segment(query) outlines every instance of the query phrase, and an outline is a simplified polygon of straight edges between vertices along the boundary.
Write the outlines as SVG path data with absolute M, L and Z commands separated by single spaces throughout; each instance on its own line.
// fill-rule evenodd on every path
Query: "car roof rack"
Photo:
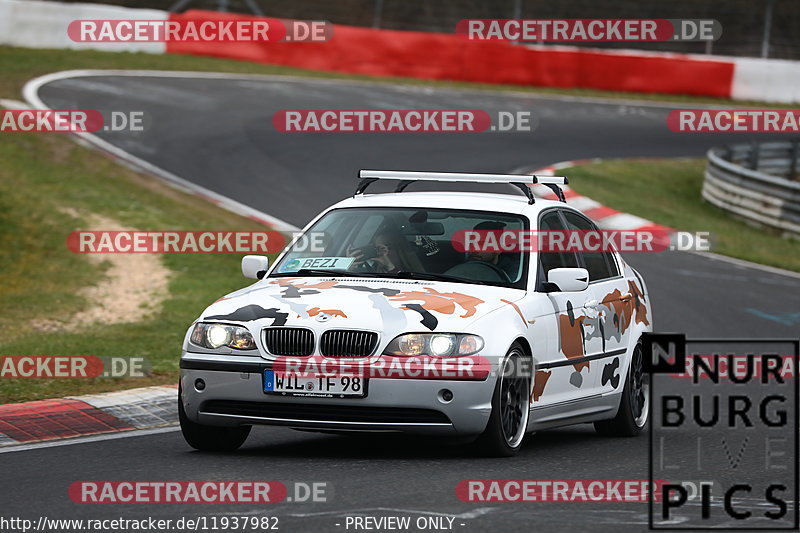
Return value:
M 559 185 L 569 184 L 566 176 L 553 176 L 501 174 L 458 173 L 440 172 L 398 171 L 376 170 L 367 170 L 361 169 L 359 173 L 359 183 L 354 195 L 361 195 L 371 183 L 381 180 L 394 180 L 399 182 L 394 192 L 398 193 L 403 191 L 408 185 L 417 181 L 492 183 L 501 183 L 513 185 L 520 189 L 526 196 L 530 205 L 536 202 L 530 185 L 537 184 L 543 185 L 551 189 L 562 202 L 566 202 L 563 192 Z

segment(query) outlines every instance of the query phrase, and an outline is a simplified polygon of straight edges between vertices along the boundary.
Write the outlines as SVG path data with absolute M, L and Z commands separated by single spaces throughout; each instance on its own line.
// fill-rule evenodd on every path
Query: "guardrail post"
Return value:
M 750 168 L 754 170 L 758 170 L 760 146 L 756 141 L 752 141 L 749 162 Z
M 733 162 L 733 150 L 731 146 L 727 145 L 723 147 L 723 152 L 722 158 L 730 162 Z
M 374 0 L 374 6 L 373 17 L 372 28 L 376 29 L 380 29 L 382 20 L 383 4 L 383 0 Z
M 514 0 L 514 2 L 512 18 L 517 19 L 521 19 L 522 17 L 522 8 L 523 0 Z
M 765 7 L 764 22 L 761 51 L 761 58 L 767 58 L 769 54 L 770 42 L 770 36 L 772 23 L 773 11 L 775 0 L 767 0 Z

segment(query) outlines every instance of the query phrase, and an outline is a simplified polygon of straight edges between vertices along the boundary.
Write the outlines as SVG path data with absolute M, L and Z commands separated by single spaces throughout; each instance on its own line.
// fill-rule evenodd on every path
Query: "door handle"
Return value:
M 627 293 L 626 293 L 620 297 L 620 301 L 625 302 L 629 302 L 633 297 L 633 295 L 629 292 Z

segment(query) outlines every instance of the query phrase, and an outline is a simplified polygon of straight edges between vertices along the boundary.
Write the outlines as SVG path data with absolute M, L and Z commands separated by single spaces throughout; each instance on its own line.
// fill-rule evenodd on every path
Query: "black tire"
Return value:
M 642 352 L 641 344 L 636 344 L 623 390 L 617 415 L 613 419 L 594 422 L 594 427 L 600 435 L 612 437 L 632 437 L 638 435 L 646 426 L 650 412 L 649 399 L 649 376 L 643 370 Z
M 492 398 L 492 411 L 486 428 L 476 442 L 483 455 L 494 457 L 511 457 L 517 455 L 522 445 L 526 431 L 530 407 L 531 361 L 529 357 L 518 343 L 514 343 L 504 359 Z
M 182 400 L 179 396 L 178 402 L 180 427 L 185 440 L 191 447 L 202 451 L 225 452 L 235 451 L 245 442 L 251 430 L 251 426 L 221 427 L 201 425 L 190 420 L 187 416 L 184 409 Z

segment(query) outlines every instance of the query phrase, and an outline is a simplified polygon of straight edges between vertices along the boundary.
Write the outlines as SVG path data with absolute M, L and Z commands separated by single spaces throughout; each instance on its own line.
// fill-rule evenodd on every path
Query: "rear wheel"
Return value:
M 638 435 L 646 425 L 649 417 L 649 376 L 644 371 L 641 345 L 637 344 L 632 355 L 631 364 L 622 394 L 619 409 L 615 418 L 594 423 L 596 431 L 604 436 L 630 437 Z
M 520 449 L 526 432 L 530 407 L 530 360 L 519 344 L 514 343 L 503 361 L 492 399 L 492 412 L 485 431 L 478 439 L 478 445 L 486 455 L 497 457 L 508 457 L 516 455 Z
M 189 445 L 197 450 L 221 452 L 233 451 L 239 448 L 246 440 L 251 430 L 251 426 L 225 427 L 208 426 L 199 424 L 190 420 L 187 416 L 184 409 L 182 400 L 179 396 L 178 402 L 179 418 L 181 430 L 184 438 Z

